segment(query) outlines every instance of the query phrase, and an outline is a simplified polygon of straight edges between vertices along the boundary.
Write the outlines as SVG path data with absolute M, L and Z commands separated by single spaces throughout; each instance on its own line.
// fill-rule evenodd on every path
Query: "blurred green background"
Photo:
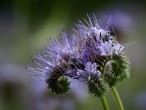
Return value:
M 104 27 L 108 21 L 111 16 L 111 25 L 114 29 L 117 37 L 121 42 L 129 44 L 135 42 L 135 43 L 130 46 L 126 47 L 126 53 L 129 57 L 131 61 L 131 78 L 117 85 L 117 89 L 118 89 L 124 104 L 126 110 L 146 110 L 146 68 L 145 64 L 146 60 L 145 55 L 146 57 L 146 19 L 146 1 L 109 0 L 111 1 L 101 0 L 0 0 L 0 110 L 102 110 L 102 106 L 99 99 L 91 95 L 89 95 L 84 87 L 80 90 L 74 90 L 65 97 L 60 97 L 52 96 L 47 92 L 46 87 L 43 82 L 38 79 L 32 79 L 30 75 L 25 72 L 25 65 L 31 65 L 31 56 L 34 56 L 37 51 L 37 49 L 40 50 L 45 47 L 47 43 L 47 39 L 60 36 L 63 30 L 70 32 L 79 19 L 82 20 L 83 18 L 87 19 L 86 14 L 89 13 L 94 12 L 98 19 L 100 24 Z M 108 93 L 107 96 L 111 110 L 118 110 L 115 99 L 113 97 L 112 93 Z M 78 86 L 80 89 L 80 83 Z

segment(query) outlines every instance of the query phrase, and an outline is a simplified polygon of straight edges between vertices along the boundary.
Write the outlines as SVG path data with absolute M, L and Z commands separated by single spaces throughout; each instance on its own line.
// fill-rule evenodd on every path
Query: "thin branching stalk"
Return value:
M 112 90 L 117 102 L 119 106 L 119 110 L 124 110 L 123 104 L 117 90 L 114 86 L 110 88 L 112 89 Z
M 106 99 L 103 95 L 102 97 L 100 97 L 104 110 L 109 110 L 109 107 Z

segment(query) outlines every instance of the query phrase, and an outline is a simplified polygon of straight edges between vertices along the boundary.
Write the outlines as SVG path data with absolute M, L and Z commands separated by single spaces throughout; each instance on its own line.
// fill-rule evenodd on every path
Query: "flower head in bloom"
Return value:
M 69 86 L 71 82 L 68 81 L 68 78 L 76 79 L 83 82 L 87 84 L 90 93 L 94 94 L 96 96 L 100 97 L 106 93 L 108 89 L 108 86 L 112 86 L 116 84 L 118 80 L 119 81 L 122 80 L 128 77 L 129 69 L 129 62 L 127 58 L 123 53 L 124 45 L 120 44 L 117 40 L 117 39 L 110 35 L 110 33 L 109 29 L 101 27 L 98 23 L 96 18 L 94 14 L 91 16 L 88 15 L 88 22 L 86 19 L 84 22 L 80 21 L 76 25 L 77 27 L 72 35 L 68 35 L 64 32 L 61 40 L 51 40 L 48 45 L 44 52 L 40 53 L 39 53 L 34 57 L 34 61 L 38 66 L 38 68 L 36 68 L 28 67 L 28 71 L 32 73 L 34 73 L 40 76 L 45 78 L 47 85 L 48 83 L 48 88 L 54 93 L 58 94 L 62 94 L 66 93 L 69 89 L 70 88 Z M 107 67 L 111 67 L 108 70 L 107 72 Z
M 78 76 L 86 81 L 89 81 L 91 77 L 91 76 L 98 77 L 96 78 L 100 77 L 101 74 L 100 71 L 97 70 L 97 64 L 95 63 L 92 64 L 91 62 L 87 62 L 85 65 L 85 68 L 83 69 L 78 69 L 77 74 Z

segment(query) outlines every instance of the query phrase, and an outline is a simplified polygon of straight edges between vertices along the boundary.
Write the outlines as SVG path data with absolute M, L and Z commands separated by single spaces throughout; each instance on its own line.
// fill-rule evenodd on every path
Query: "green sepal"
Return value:
M 94 94 L 95 97 L 101 97 L 105 95 L 108 91 L 109 87 L 108 86 L 105 82 L 103 78 L 101 77 L 97 78 L 93 77 L 88 81 L 87 85 L 88 84 L 89 93 Z
M 61 70 L 63 70 L 59 67 L 56 67 L 52 73 L 52 74 L 46 81 L 47 85 L 48 83 L 48 87 L 51 91 L 51 92 L 60 95 L 58 94 L 63 94 L 67 93 L 70 88 L 69 87 L 70 83 L 69 83 L 67 78 L 63 75 Z
M 118 81 L 122 81 L 127 78 L 129 78 L 130 72 L 130 64 L 129 60 L 126 56 L 120 55 L 113 55 L 111 62 L 111 67 L 110 74 L 106 74 L 105 77 L 106 81 L 108 82 L 110 87 L 116 85 L 116 84 Z

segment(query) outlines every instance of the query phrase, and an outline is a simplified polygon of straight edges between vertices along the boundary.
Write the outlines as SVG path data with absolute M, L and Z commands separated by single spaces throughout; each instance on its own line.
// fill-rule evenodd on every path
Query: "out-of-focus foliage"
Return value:
M 100 100 L 92 96 L 87 96 L 87 91 L 83 84 L 76 84 L 72 85 L 74 88 L 67 96 L 63 97 L 57 97 L 52 95 L 46 90 L 46 86 L 44 82 L 37 78 L 31 78 L 31 75 L 25 72 L 25 65 L 31 65 L 31 58 L 37 51 L 37 49 L 41 50 L 47 43 L 47 39 L 55 37 L 60 35 L 63 30 L 70 32 L 75 23 L 80 19 L 86 18 L 86 14 L 89 13 L 94 12 L 97 17 L 101 26 L 106 26 L 108 21 L 111 20 L 110 28 L 113 35 L 117 34 L 116 35 L 119 40 L 128 44 L 135 42 L 137 42 L 127 47 L 126 48 L 126 54 L 130 57 L 131 63 L 131 78 L 123 83 L 120 83 L 117 87 L 120 93 L 124 105 L 126 110 L 146 110 L 146 89 L 145 84 L 146 72 L 146 68 L 145 64 L 146 60 L 146 48 L 145 50 L 146 42 L 146 14 L 145 1 L 141 1 L 113 0 L 109 1 L 103 0 L 1 0 L 0 3 L 0 110 L 58 110 L 56 109 L 63 110 L 100 110 L 102 109 L 101 105 Z M 108 94 L 107 97 L 109 101 L 110 107 L 114 110 L 118 109 L 113 98 L 112 94 Z

